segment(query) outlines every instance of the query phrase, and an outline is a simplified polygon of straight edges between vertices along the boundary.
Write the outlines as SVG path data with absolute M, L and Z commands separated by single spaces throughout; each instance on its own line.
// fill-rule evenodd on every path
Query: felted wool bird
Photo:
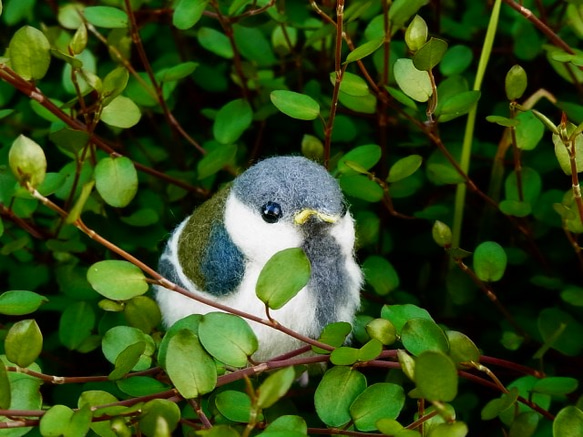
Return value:
M 337 181 L 320 165 L 304 157 L 288 156 L 269 158 L 259 162 L 240 175 L 230 184 L 200 206 L 174 230 L 160 259 L 159 270 L 165 277 L 192 292 L 265 319 L 265 304 L 256 296 L 255 287 L 260 272 L 267 261 L 276 253 L 284 249 L 302 247 L 311 264 L 311 277 L 306 286 L 281 309 L 270 311 L 270 315 L 281 324 L 305 336 L 317 338 L 325 324 L 338 321 L 352 322 L 359 303 L 359 293 L 362 281 L 362 273 L 354 257 L 355 232 L 353 218 L 347 209 L 343 195 Z M 205 314 L 217 309 L 161 287 L 157 287 L 156 297 L 167 326 L 191 314 Z M 252 357 L 260 362 L 300 347 L 301 343 L 285 334 L 253 321 L 249 322 L 258 339 L 259 349 Z

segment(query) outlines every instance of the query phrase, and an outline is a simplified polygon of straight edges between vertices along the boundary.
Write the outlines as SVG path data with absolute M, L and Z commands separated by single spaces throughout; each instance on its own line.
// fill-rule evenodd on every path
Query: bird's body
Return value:
M 311 263 L 311 277 L 308 283 L 295 297 L 279 310 L 271 310 L 270 315 L 281 324 L 303 335 L 316 338 L 326 324 L 337 321 L 351 322 L 358 306 L 362 274 L 354 258 L 354 223 L 350 213 L 346 211 L 342 194 L 336 180 L 322 167 L 306 158 L 296 157 L 277 157 L 261 161 L 236 178 L 233 183 L 196 209 L 192 215 L 181 223 L 174 232 L 160 261 L 160 271 L 167 278 L 189 290 L 233 308 L 265 318 L 265 304 L 255 295 L 255 286 L 260 272 L 267 261 L 276 253 L 287 248 L 302 247 Z M 190 314 L 204 314 L 217 309 L 158 286 L 156 297 L 163 315 L 165 324 L 169 325 Z M 268 359 L 299 347 L 300 343 L 287 335 L 255 322 L 249 322 L 259 340 L 259 350 L 253 355 L 256 360 Z

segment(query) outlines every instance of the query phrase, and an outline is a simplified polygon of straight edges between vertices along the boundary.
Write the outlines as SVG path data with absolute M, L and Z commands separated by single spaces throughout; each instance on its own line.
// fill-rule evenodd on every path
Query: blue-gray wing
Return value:
M 219 222 L 213 225 L 209 236 L 208 245 L 208 249 L 203 256 L 200 271 L 204 279 L 204 291 L 217 295 L 225 295 L 235 291 L 241 282 L 245 272 L 245 261 L 244 256 L 233 242 L 223 224 Z

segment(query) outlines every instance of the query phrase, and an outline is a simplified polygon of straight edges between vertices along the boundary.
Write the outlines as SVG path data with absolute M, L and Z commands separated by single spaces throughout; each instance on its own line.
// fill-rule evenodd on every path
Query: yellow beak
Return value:
M 295 215 L 294 220 L 295 224 L 302 225 L 306 223 L 313 215 L 323 222 L 332 224 L 338 221 L 339 217 L 325 214 L 315 210 L 311 209 L 304 209 Z

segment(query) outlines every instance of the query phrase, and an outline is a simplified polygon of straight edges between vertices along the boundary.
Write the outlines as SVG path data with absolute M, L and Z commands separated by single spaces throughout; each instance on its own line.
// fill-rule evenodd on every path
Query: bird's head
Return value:
M 323 232 L 340 234 L 340 237 L 354 239 L 353 223 L 347 212 L 345 201 L 337 181 L 320 165 L 306 158 L 285 156 L 266 159 L 253 166 L 235 179 L 225 209 L 225 225 L 232 239 L 248 257 L 260 260 L 267 259 L 276 252 L 291 247 L 300 247 L 305 241 Z

